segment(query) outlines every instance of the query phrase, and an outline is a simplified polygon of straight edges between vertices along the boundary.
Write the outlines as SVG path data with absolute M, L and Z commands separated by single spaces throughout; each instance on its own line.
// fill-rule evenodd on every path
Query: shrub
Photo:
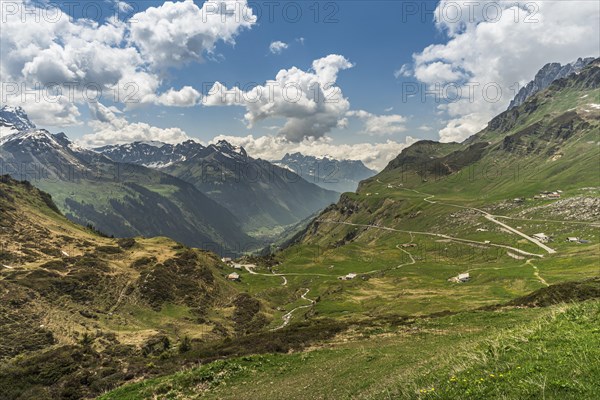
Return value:
M 182 340 L 179 345 L 179 352 L 181 353 L 185 353 L 191 350 L 191 342 L 190 338 L 186 335 Z
M 117 240 L 117 244 L 123 249 L 127 250 L 133 248 L 136 244 L 136 243 L 135 239 L 131 238 L 125 238 Z

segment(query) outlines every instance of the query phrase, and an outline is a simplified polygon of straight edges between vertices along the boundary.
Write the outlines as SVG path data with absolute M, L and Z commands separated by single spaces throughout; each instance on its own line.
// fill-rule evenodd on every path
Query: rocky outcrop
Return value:
M 555 81 L 559 79 L 564 78 L 580 71 L 594 60 L 594 57 L 584 59 L 580 58 L 574 62 L 563 66 L 559 63 L 548 63 L 536 74 L 535 78 L 524 87 L 522 88 L 511 102 L 508 108 L 510 110 L 525 103 L 526 100 L 533 95 L 547 88 Z

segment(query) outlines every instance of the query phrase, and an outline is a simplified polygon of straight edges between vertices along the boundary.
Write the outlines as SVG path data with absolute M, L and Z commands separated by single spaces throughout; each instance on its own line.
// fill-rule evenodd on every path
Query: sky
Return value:
M 251 156 L 274 160 L 297 150 L 309 155 L 363 160 L 369 167 L 381 169 L 406 146 L 423 139 L 460 142 L 485 127 L 489 120 L 506 109 L 512 97 L 548 62 L 570 63 L 580 57 L 600 56 L 600 3 L 596 1 L 361 1 L 165 1 L 90 1 L 0 0 L 0 77 L 2 82 L 0 103 L 24 107 L 34 123 L 53 132 L 64 131 L 70 138 L 88 147 L 150 139 L 173 143 L 191 138 L 206 144 L 223 139 L 245 147 Z

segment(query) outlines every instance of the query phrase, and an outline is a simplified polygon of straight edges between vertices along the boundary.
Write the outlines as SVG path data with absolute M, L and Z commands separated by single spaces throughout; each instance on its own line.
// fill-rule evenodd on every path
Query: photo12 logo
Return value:
M 200 19 L 198 23 L 212 23 L 219 19 L 222 23 L 233 22 L 239 23 L 243 22 L 272 23 L 280 22 L 291 23 L 299 23 L 305 21 L 317 24 L 330 24 L 339 23 L 340 7 L 340 2 L 330 1 L 209 1 L 202 2 L 197 0 L 193 2 L 200 8 Z M 47 1 L 36 2 L 1 0 L 0 5 L 0 20 L 4 23 L 10 20 L 18 20 L 24 23 L 58 23 L 65 20 L 72 20 L 75 16 L 93 21 L 100 21 L 111 19 L 136 23 L 136 15 L 144 9 L 144 2 L 132 1 L 63 1 L 59 2 Z
M 435 104 L 446 103 L 455 103 L 461 101 L 466 101 L 470 103 L 474 103 L 482 100 L 489 103 L 496 103 L 501 102 L 508 90 L 512 99 L 519 93 L 521 87 L 518 81 L 507 88 L 496 82 L 489 82 L 485 83 L 475 82 L 467 82 L 461 83 L 449 82 L 428 84 L 424 83 L 410 82 L 403 82 L 401 88 L 401 97 L 403 104 L 415 99 L 423 103 L 425 103 L 432 100 Z
M 140 89 L 138 83 L 134 82 L 121 82 L 115 85 L 108 87 L 95 82 L 57 82 L 43 83 L 37 82 L 31 83 L 3 81 L 0 84 L 0 102 L 6 104 L 11 97 L 13 99 L 18 98 L 21 103 L 59 103 L 66 100 L 72 103 L 80 102 L 93 103 L 105 100 L 109 100 L 114 102 L 135 104 L 140 102 Z
M 472 1 L 468 0 L 460 1 L 449 1 L 443 0 L 439 2 L 431 1 L 402 1 L 402 7 L 401 14 L 402 24 L 416 19 L 424 24 L 434 20 L 439 24 L 471 24 L 483 21 L 490 23 L 495 23 L 500 21 L 504 18 L 509 18 L 515 23 L 540 23 L 538 16 L 541 7 L 538 1 L 528 1 L 524 2 L 512 0 L 480 1 Z

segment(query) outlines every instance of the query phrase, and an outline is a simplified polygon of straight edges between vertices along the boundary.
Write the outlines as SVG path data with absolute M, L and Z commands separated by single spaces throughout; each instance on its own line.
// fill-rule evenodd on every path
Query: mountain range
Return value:
M 255 242 L 243 233 L 236 218 L 226 209 L 183 180 L 146 167 L 116 162 L 99 153 L 79 147 L 70 141 L 64 133 L 52 134 L 44 129 L 35 129 L 22 112 L 10 119 L 11 110 L 5 107 L 2 111 L 3 119 L 16 133 L 3 137 L 0 143 L 0 163 L 3 173 L 20 180 L 27 180 L 51 194 L 59 208 L 68 218 L 84 225 L 90 225 L 107 234 L 119 237 L 138 236 L 167 236 L 190 245 L 222 251 L 236 251 Z M 20 124 L 12 124 L 18 118 Z
M 160 142 L 137 142 L 119 145 L 109 145 L 93 149 L 96 151 L 105 155 L 114 161 L 118 162 L 141 165 L 152 168 L 159 169 L 170 165 L 176 162 L 180 162 L 192 157 L 201 151 L 206 147 L 195 141 L 191 140 L 174 145 Z
M 377 172 L 368 168 L 359 160 L 338 160 L 327 157 L 321 157 L 307 156 L 297 152 L 292 154 L 287 153 L 281 160 L 273 161 L 274 164 L 288 169 L 295 172 L 309 182 L 314 183 L 324 188 L 340 192 L 352 192 L 356 190 L 360 181 L 374 176 Z
M 191 246 L 216 249 L 221 246 L 220 252 L 240 252 L 264 247 L 264 238 L 272 238 L 338 200 L 339 194 L 308 182 L 290 170 L 249 156 L 244 149 L 222 141 L 206 147 L 192 140 L 173 145 L 157 142 L 138 142 L 89 150 L 76 145 L 63 133 L 52 134 L 44 129 L 37 129 L 23 109 L 5 106 L 0 111 L 0 122 L 3 134 L 0 138 L 0 161 L 3 172 L 21 180 L 28 180 L 52 195 L 61 211 L 72 220 L 85 225 L 90 225 L 102 232 L 119 237 L 134 236 L 167 236 Z
M 155 168 L 192 184 L 200 191 L 226 208 L 241 221 L 244 230 L 259 236 L 276 229 L 295 224 L 336 201 L 340 195 L 336 192 L 327 190 L 305 180 L 301 176 L 286 168 L 282 168 L 267 161 L 250 157 L 243 147 L 238 147 L 224 141 L 205 146 L 193 141 L 187 141 L 176 145 L 139 142 L 128 144 L 102 147 L 95 150 L 116 161 L 137 164 Z

